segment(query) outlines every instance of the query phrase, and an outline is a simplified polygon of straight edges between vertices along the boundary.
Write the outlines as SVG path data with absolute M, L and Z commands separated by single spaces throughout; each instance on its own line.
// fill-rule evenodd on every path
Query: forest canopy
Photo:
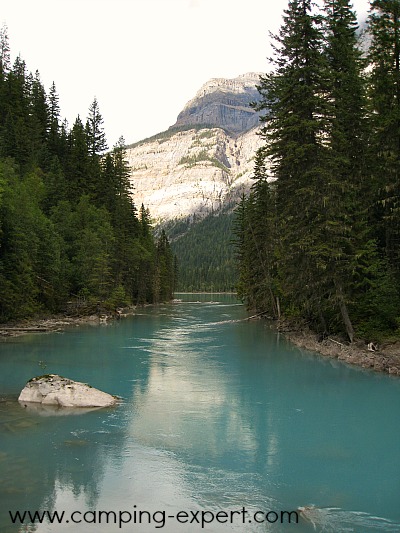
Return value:
M 0 29 L 0 320 L 20 319 L 41 312 L 58 312 L 66 309 L 68 301 L 88 310 L 95 308 L 113 309 L 134 303 L 157 302 L 171 299 L 174 288 L 174 260 L 165 232 L 156 240 L 151 227 L 149 211 L 142 205 L 138 211 L 132 200 L 124 138 L 120 138 L 112 149 L 108 149 L 99 103 L 94 97 L 85 122 L 78 115 L 71 128 L 60 116 L 59 98 L 54 82 L 46 93 L 38 72 L 31 74 L 20 56 L 11 64 L 7 27 Z
M 273 39 L 272 71 L 260 78 L 259 90 L 262 100 L 255 108 L 263 112 L 261 134 L 264 143 L 257 153 L 251 194 L 241 200 L 236 216 L 235 235 L 240 274 L 238 291 L 249 307 L 277 318 L 285 317 L 306 323 L 323 336 L 334 333 L 345 335 L 350 342 L 359 337 L 371 340 L 399 336 L 400 312 L 400 0 L 372 0 L 364 37 L 369 46 L 361 46 L 355 13 L 348 0 L 292 0 L 285 11 L 280 31 Z

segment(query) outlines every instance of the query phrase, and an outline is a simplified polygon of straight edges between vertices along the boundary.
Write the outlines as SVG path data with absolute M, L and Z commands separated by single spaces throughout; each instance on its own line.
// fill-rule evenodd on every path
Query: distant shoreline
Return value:
M 198 294 L 217 295 L 222 294 L 237 295 L 237 293 L 235 292 L 224 291 L 218 292 L 197 291 L 189 291 L 185 292 L 183 291 L 176 291 L 174 294 L 174 295 L 179 294 Z

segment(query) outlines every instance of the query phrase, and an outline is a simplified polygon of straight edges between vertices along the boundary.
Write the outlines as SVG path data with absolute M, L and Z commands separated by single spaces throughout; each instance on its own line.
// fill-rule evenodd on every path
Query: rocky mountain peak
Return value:
M 260 73 L 246 73 L 232 79 L 220 78 L 212 78 L 202 86 L 193 99 L 189 101 L 179 115 L 176 122 L 171 128 L 195 125 L 204 125 L 222 128 L 232 134 L 241 134 L 258 125 L 259 114 L 250 107 L 250 103 L 258 101 L 260 96 L 256 88 L 260 77 Z
M 213 78 L 203 85 L 192 100 L 188 103 L 179 115 L 176 124 L 168 130 L 129 147 L 128 156 L 131 170 L 130 179 L 134 193 L 134 201 L 139 207 L 143 202 L 157 222 L 164 222 L 173 219 L 186 219 L 196 214 L 197 218 L 220 211 L 224 206 L 238 201 L 242 192 L 249 189 L 253 172 L 255 152 L 263 141 L 258 134 L 259 116 L 248 104 L 252 101 L 256 101 L 260 98 L 256 86 L 259 81 L 259 74 L 247 73 L 233 79 Z

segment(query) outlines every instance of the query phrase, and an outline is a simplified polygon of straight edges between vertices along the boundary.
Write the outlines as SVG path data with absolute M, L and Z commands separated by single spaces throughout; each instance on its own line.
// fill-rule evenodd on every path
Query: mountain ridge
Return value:
M 130 180 L 134 190 L 133 194 L 136 205 L 144 204 L 150 211 L 151 216 L 158 223 L 176 218 L 191 217 L 194 213 L 203 216 L 217 211 L 227 202 L 235 202 L 250 188 L 254 154 L 262 142 L 257 134 L 258 115 L 249 105 L 255 98 L 257 91 L 256 87 L 259 77 L 258 73 L 247 73 L 232 79 L 214 78 L 205 83 L 179 114 L 176 123 L 167 130 L 130 146 L 126 149 L 131 170 Z
M 171 128 L 187 125 L 204 125 L 220 127 L 232 134 L 240 134 L 251 129 L 257 125 L 260 115 L 248 104 L 259 101 L 260 97 L 256 87 L 260 77 L 260 73 L 246 73 L 234 78 L 213 78 L 207 81 L 198 91 L 194 97 L 187 103 L 179 114 L 176 122 Z

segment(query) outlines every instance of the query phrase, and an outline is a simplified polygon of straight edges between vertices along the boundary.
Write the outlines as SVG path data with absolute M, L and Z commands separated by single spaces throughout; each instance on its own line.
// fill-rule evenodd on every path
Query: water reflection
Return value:
M 0 384 L 9 396 L 0 405 L 0 531 L 24 531 L 9 525 L 7 510 L 50 509 L 85 512 L 94 509 L 118 512 L 138 509 L 175 515 L 179 510 L 234 510 L 245 506 L 249 510 L 290 510 L 314 503 L 320 508 L 296 525 L 213 524 L 203 530 L 210 533 L 221 531 L 303 533 L 313 531 L 396 531 L 397 525 L 380 517 L 387 516 L 398 522 L 400 463 L 395 443 L 400 435 L 394 412 L 383 409 L 386 404 L 400 407 L 398 382 L 351 369 L 294 349 L 259 322 L 239 321 L 246 316 L 242 307 L 229 300 L 219 304 L 189 302 L 145 310 L 133 318 L 95 330 L 89 328 L 10 344 L 7 358 L 0 345 Z M 108 392 L 122 396 L 124 402 L 115 408 L 92 411 L 76 416 L 59 416 L 55 413 L 24 411 L 15 400 L 21 387 L 37 368 L 37 360 L 46 361 L 49 371 L 90 383 Z M 71 525 L 40 525 L 35 528 L 40 533 L 71 531 Z M 98 523 L 92 531 L 110 533 L 121 529 Z M 142 533 L 158 530 L 155 523 L 133 528 Z M 384 440 L 385 456 L 376 461 L 376 448 Z M 170 533 L 177 531 L 177 522 L 171 521 L 161 529 Z M 76 524 L 74 533 L 91 531 L 89 524 Z M 132 523 L 121 530 L 133 531 Z M 189 531 L 183 525 L 178 531 Z

